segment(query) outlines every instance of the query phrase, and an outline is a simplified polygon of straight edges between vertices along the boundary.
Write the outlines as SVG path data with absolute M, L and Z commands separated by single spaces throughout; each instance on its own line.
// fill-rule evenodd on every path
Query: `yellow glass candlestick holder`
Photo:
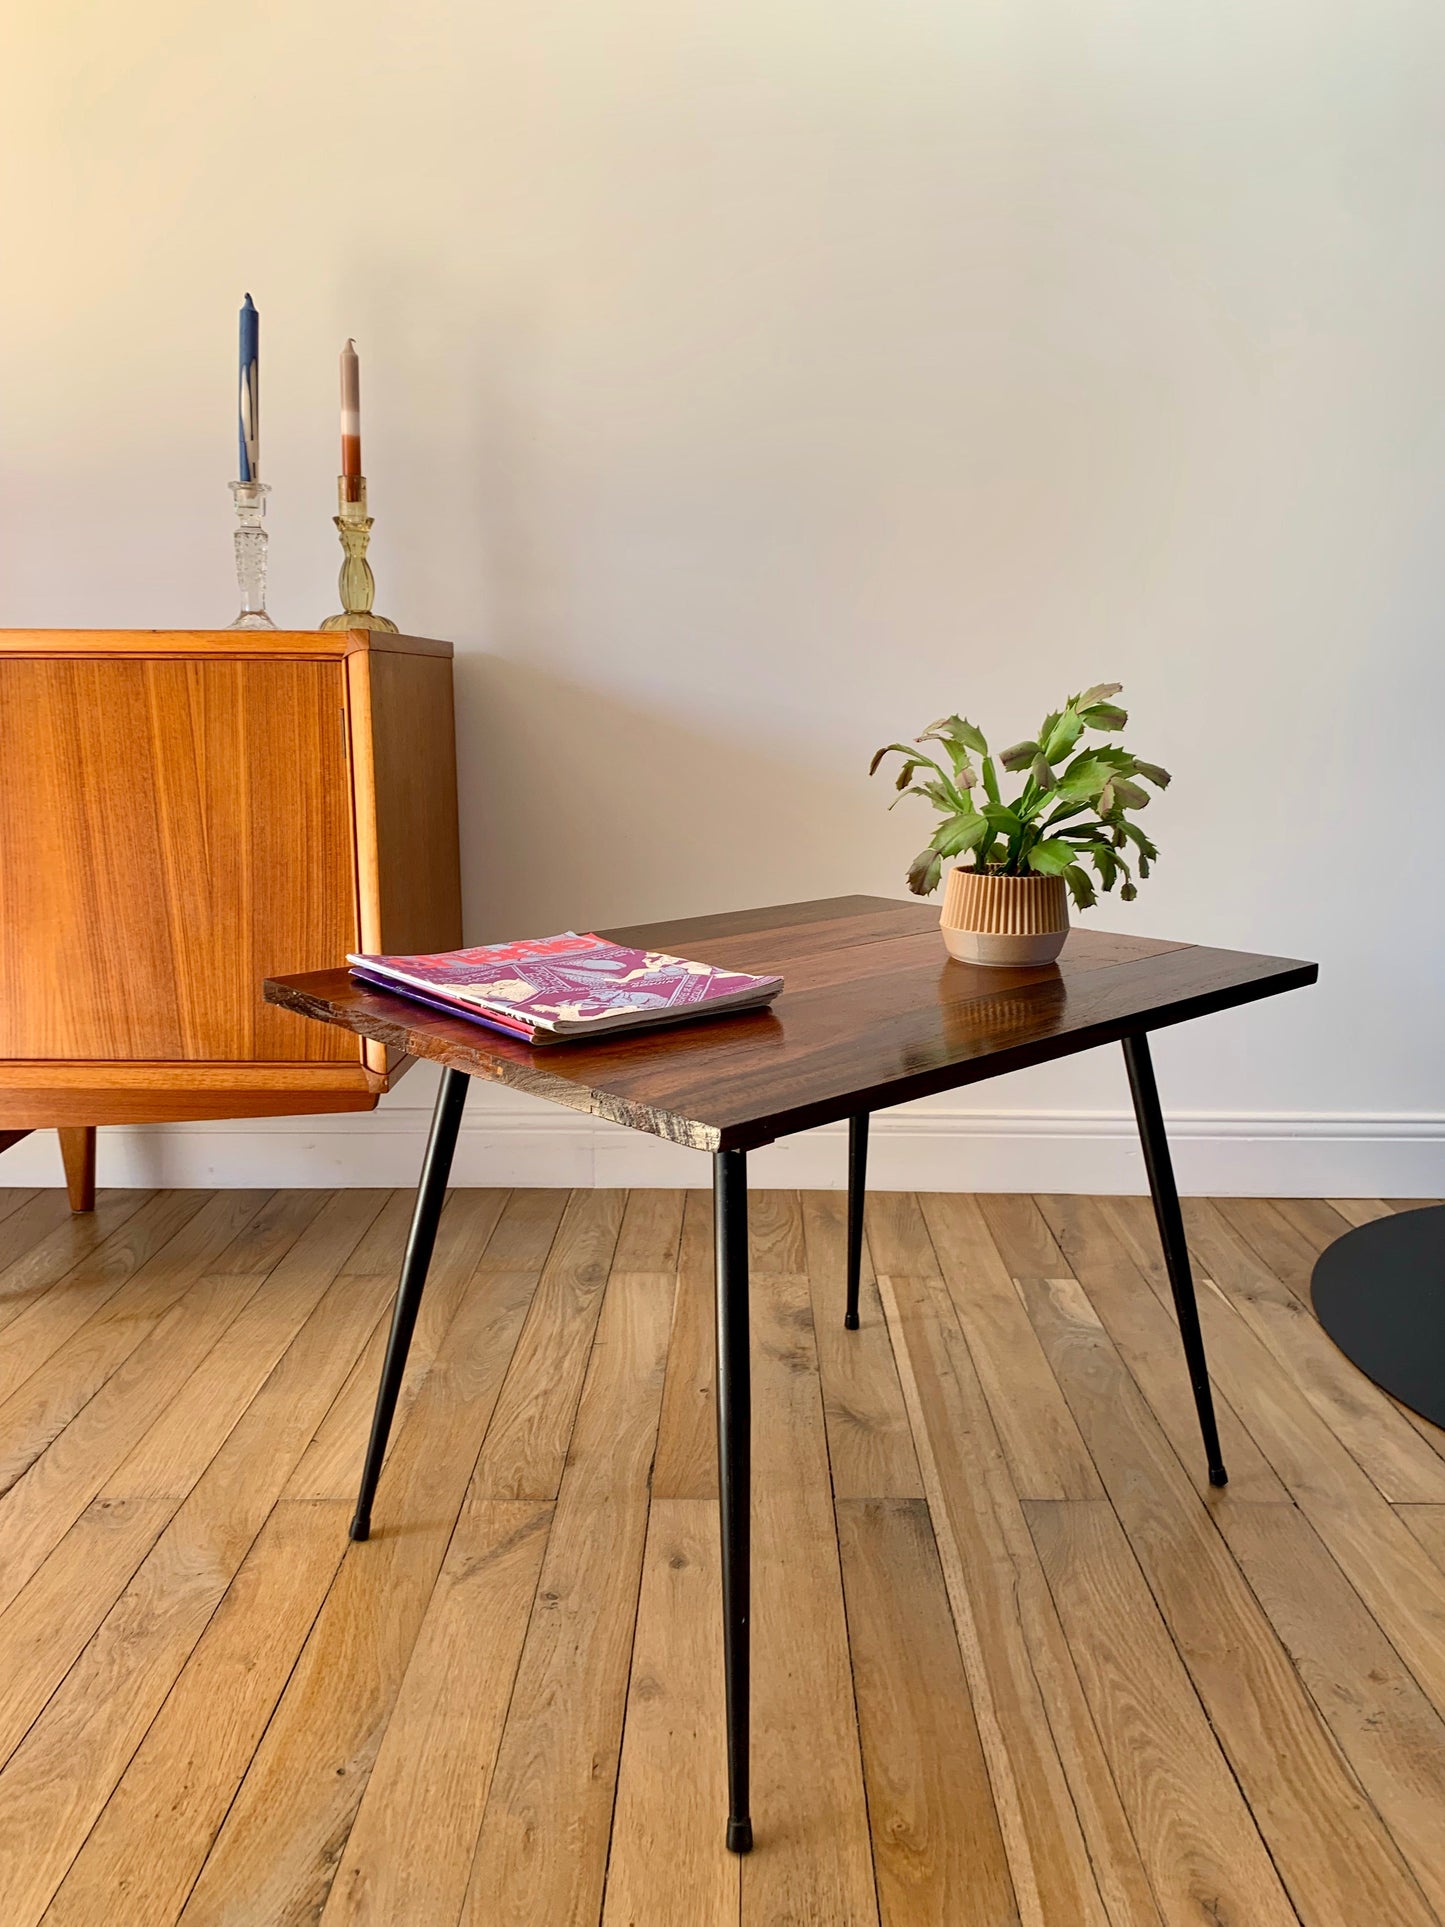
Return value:
M 334 519 L 345 554 L 338 579 L 342 611 L 323 620 L 319 626 L 322 631 L 365 629 L 397 633 L 396 623 L 372 610 L 375 588 L 374 575 L 366 556 L 373 522 L 367 512 L 365 477 L 338 477 L 338 513 Z M 354 496 L 348 497 L 348 487 L 355 490 Z

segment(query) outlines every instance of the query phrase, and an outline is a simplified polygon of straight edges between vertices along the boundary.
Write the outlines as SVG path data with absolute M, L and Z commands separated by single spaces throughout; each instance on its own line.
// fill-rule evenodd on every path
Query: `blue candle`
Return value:
M 259 314 L 247 292 L 239 316 L 239 480 L 247 482 L 259 480 Z

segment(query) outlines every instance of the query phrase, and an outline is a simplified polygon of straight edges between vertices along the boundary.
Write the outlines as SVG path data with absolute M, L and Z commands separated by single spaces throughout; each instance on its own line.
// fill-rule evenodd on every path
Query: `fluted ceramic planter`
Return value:
M 1013 966 L 1051 962 L 1058 956 L 1068 933 L 1068 891 L 1062 876 L 1014 876 L 959 866 L 948 874 L 940 922 L 943 937 L 950 954 L 959 961 L 982 965 Z

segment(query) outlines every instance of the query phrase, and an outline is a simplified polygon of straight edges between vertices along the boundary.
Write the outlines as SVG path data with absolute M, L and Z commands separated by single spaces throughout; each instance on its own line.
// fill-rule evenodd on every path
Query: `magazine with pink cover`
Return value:
M 768 1004 L 783 987 L 781 976 L 762 977 L 609 942 L 591 933 L 566 932 L 549 938 L 412 956 L 351 954 L 347 959 L 357 977 L 538 1042 L 652 1025 Z

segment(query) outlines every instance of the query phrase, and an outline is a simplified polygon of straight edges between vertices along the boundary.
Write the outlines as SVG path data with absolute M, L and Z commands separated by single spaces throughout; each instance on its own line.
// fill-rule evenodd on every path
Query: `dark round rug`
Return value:
M 1312 1274 L 1311 1296 L 1321 1324 L 1340 1349 L 1377 1384 L 1420 1415 L 1445 1428 L 1445 1204 L 1388 1216 L 1351 1230 L 1322 1252 Z

